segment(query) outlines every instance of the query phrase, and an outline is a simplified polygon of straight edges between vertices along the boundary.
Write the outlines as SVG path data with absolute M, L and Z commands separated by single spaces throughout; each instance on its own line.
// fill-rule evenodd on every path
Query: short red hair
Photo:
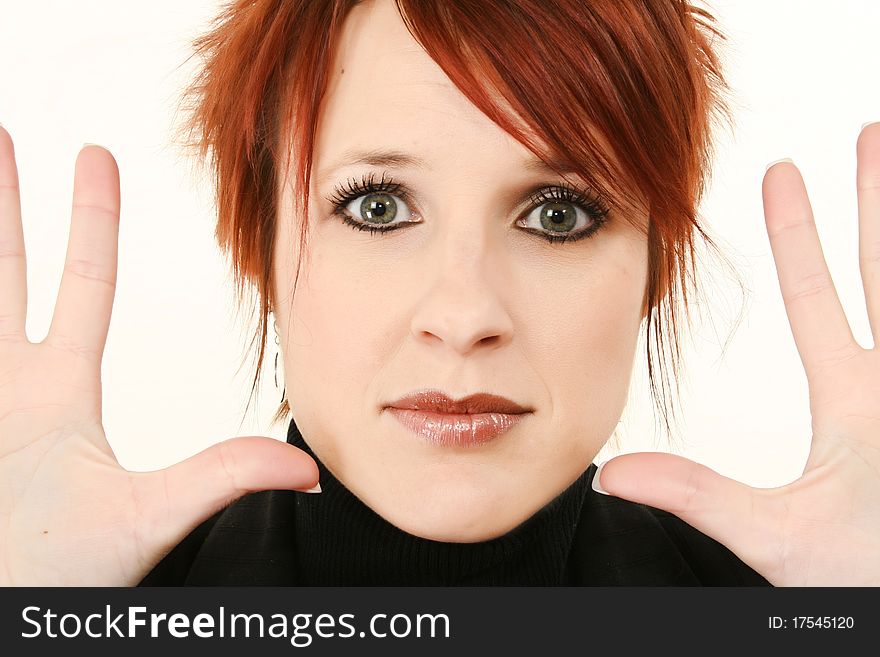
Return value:
M 475 106 L 552 167 L 573 169 L 603 197 L 621 208 L 638 201 L 650 210 L 646 231 L 649 257 L 645 294 L 648 369 L 652 393 L 668 433 L 674 412 L 665 360 L 669 360 L 676 389 L 680 366 L 680 306 L 688 317 L 688 295 L 696 293 L 695 236 L 721 254 L 700 223 L 697 209 L 708 183 L 714 152 L 713 125 L 718 118 L 733 124 L 726 97 L 728 90 L 714 42 L 725 39 L 709 12 L 681 0 L 445 0 L 441 2 L 394 0 L 408 30 Z M 209 31 L 194 42 L 196 53 L 204 58 L 199 73 L 185 95 L 187 140 L 210 165 L 217 202 L 216 240 L 231 262 L 239 303 L 256 311 L 259 348 L 251 398 L 257 386 L 265 353 L 269 314 L 274 306 L 272 272 L 277 206 L 277 174 L 293 161 L 299 211 L 307 218 L 309 184 L 319 108 L 329 74 L 330 52 L 349 11 L 362 0 L 237 0 L 227 3 Z M 272 422 L 286 418 L 290 406 L 284 398 Z M 255 294 L 258 304 L 245 300 Z

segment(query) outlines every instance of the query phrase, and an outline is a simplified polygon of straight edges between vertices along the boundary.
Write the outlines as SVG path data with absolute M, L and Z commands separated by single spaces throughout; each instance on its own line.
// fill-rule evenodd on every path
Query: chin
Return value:
M 487 495 L 485 491 L 464 492 L 460 487 L 452 495 L 448 489 L 433 495 L 427 492 L 408 496 L 415 504 L 402 506 L 399 496 L 387 501 L 387 507 L 376 511 L 399 529 L 415 536 L 435 541 L 462 543 L 480 542 L 490 540 L 505 533 L 519 524 L 524 518 L 516 518 L 512 508 L 502 508 L 502 504 L 511 505 L 511 497 L 502 495 Z
M 505 533 L 509 528 L 501 528 L 493 531 L 486 523 L 480 523 L 463 525 L 460 518 L 448 518 L 437 519 L 423 516 L 410 523 L 405 521 L 400 523 L 392 523 L 400 529 L 415 536 L 434 541 L 458 543 L 472 543 L 490 540 Z M 493 514 L 487 514 L 485 521 Z

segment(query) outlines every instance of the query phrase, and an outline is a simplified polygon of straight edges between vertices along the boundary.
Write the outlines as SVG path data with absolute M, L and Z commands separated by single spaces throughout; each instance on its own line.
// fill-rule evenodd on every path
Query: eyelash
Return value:
M 566 185 L 547 185 L 530 194 L 529 199 L 532 203 L 525 216 L 529 215 L 536 208 L 546 203 L 563 201 L 578 205 L 592 221 L 589 227 L 563 235 L 555 235 L 536 229 L 523 229 L 527 232 L 540 236 L 550 243 L 565 242 L 572 242 L 591 237 L 608 221 L 609 209 L 597 196 L 588 191 L 580 191 Z M 348 179 L 346 186 L 337 186 L 332 196 L 326 198 L 334 207 L 333 214 L 354 229 L 374 233 L 387 233 L 417 222 L 405 221 L 386 227 L 372 226 L 348 215 L 345 210 L 351 202 L 364 195 L 373 193 L 396 194 L 408 205 L 412 205 L 412 196 L 403 185 L 385 177 L 384 172 L 380 181 L 375 182 L 375 175 L 371 173 L 360 180 Z

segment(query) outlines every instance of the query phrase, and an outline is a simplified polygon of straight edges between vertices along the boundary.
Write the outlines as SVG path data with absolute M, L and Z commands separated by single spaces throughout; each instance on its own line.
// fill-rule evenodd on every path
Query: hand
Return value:
M 0 585 L 134 585 L 196 525 L 244 493 L 265 489 L 311 489 L 319 473 L 313 459 L 297 448 L 268 437 L 243 437 L 224 441 L 167 469 L 144 473 L 128 472 L 119 465 L 104 435 L 101 416 L 101 364 L 115 291 L 120 196 L 118 170 L 113 156 L 103 148 L 91 146 L 80 151 L 75 168 L 72 216 L 66 262 L 48 336 L 41 343 L 30 343 L 25 334 L 26 300 L 26 266 L 16 166 L 11 137 L 0 127 Z
M 796 165 L 778 163 L 765 173 L 762 189 L 766 224 L 787 315 L 808 382 L 813 434 L 810 453 L 802 476 L 792 483 L 772 489 L 757 489 L 725 477 L 704 466 L 675 455 L 656 453 L 628 454 L 609 460 L 601 470 L 601 486 L 610 494 L 669 511 L 726 546 L 774 585 L 817 586 L 880 585 L 880 349 L 880 123 L 864 127 L 857 141 L 857 173 L 860 267 L 874 347 L 864 350 L 854 339 L 824 260 L 805 186 Z

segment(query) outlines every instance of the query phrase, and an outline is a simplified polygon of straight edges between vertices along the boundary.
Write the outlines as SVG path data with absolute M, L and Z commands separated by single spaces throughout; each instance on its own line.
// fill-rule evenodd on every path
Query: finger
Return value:
M 728 547 L 746 563 L 762 574 L 769 572 L 776 554 L 773 537 L 780 523 L 773 517 L 773 508 L 764 497 L 765 491 L 753 488 L 717 473 L 706 466 L 676 455 L 654 452 L 641 452 L 618 456 L 606 462 L 599 473 L 599 483 L 609 494 L 673 513 L 688 524 Z
M 25 338 L 25 330 L 27 295 L 26 260 L 22 225 L 18 174 L 15 160 L 13 143 L 9 134 L 4 128 L 0 127 L 0 338 L 13 336 Z
M 306 490 L 318 484 L 319 474 L 316 462 L 303 451 L 284 442 L 266 437 L 243 437 L 223 441 L 165 470 L 145 474 L 161 487 L 161 493 L 153 496 L 153 501 L 164 498 L 167 504 L 154 506 L 159 515 L 157 525 L 163 527 L 169 544 L 176 544 L 191 529 L 244 494 L 261 490 Z
M 96 146 L 89 146 L 81 150 L 76 161 L 72 213 L 65 265 L 47 341 L 100 360 L 106 342 L 116 285 L 119 216 L 120 208 L 119 175 L 116 162 L 108 150 Z
M 865 127 L 861 132 L 857 141 L 857 170 L 856 179 L 858 203 L 859 233 L 859 262 L 868 316 L 875 348 L 880 340 L 880 123 L 875 123 Z
M 764 176 L 762 190 L 766 225 L 784 303 L 796 346 L 809 379 L 818 370 L 846 359 L 859 351 L 860 347 L 853 337 L 828 269 L 821 246 L 804 182 L 796 166 L 791 163 L 780 163 L 770 168 Z

